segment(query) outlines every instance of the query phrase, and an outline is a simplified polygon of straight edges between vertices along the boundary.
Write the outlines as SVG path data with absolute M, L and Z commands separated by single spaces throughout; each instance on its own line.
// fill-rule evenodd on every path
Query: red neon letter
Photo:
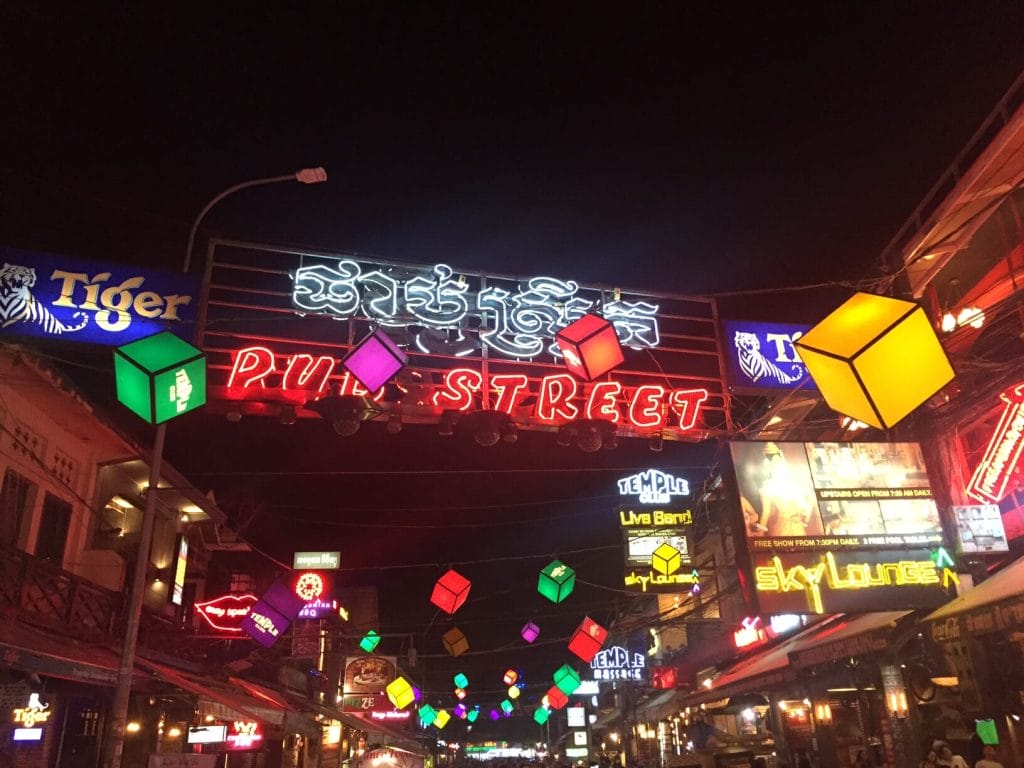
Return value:
M 709 396 L 707 389 L 694 389 L 692 390 L 673 390 L 671 397 L 671 405 L 679 413 L 679 429 L 688 430 L 695 426 L 701 405 Z
M 659 385 L 644 385 L 636 388 L 629 409 L 629 420 L 639 428 L 661 427 L 665 422 L 662 406 L 665 393 L 665 388 Z
M 339 393 L 341 395 L 353 395 L 359 397 L 367 397 L 369 394 L 368 390 L 360 384 L 356 378 L 346 371 L 341 378 Z M 372 397 L 375 402 L 379 402 L 384 396 L 386 387 L 382 386 Z
M 329 356 L 321 356 L 315 360 L 310 354 L 296 354 L 291 357 L 283 377 L 282 389 L 310 389 L 318 393 L 323 392 L 326 388 L 328 379 L 336 363 L 335 359 Z
M 474 393 L 479 391 L 482 385 L 482 376 L 480 372 L 470 369 L 451 369 L 445 376 L 443 388 L 435 392 L 433 399 L 434 405 L 442 408 L 466 411 L 472 406 Z
M 622 388 L 620 382 L 604 381 L 593 384 L 585 411 L 587 420 L 602 419 L 617 423 L 621 422 L 621 415 L 617 406 L 618 399 Z
M 541 384 L 536 411 L 537 418 L 544 421 L 556 421 L 557 419 L 572 420 L 578 415 L 579 409 L 570 401 L 577 395 L 577 382 L 570 374 L 559 374 L 543 377 Z
M 227 388 L 245 388 L 258 384 L 261 388 L 265 386 L 264 380 L 266 376 L 273 372 L 275 358 L 273 352 L 264 347 L 255 346 L 241 349 L 236 352 L 233 367 L 227 383 Z
M 494 410 L 510 414 L 521 391 L 527 387 L 528 380 L 526 375 L 519 374 L 493 375 L 490 380 L 490 386 L 497 391 L 497 397 L 493 406 Z

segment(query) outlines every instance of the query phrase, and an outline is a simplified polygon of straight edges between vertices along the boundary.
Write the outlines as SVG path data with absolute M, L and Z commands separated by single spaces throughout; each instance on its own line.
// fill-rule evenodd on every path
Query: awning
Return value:
M 1024 558 L 1020 558 L 996 573 L 978 585 L 939 608 L 926 617 L 925 621 L 931 623 L 933 639 L 940 642 L 958 640 L 962 633 L 979 634 L 1007 630 L 1024 626 Z
M 837 658 L 861 655 L 885 649 L 893 624 L 908 615 L 909 611 L 867 613 L 856 616 L 839 615 L 828 618 L 777 644 L 738 662 L 725 670 L 713 683 L 709 689 L 696 692 L 686 700 L 688 704 L 714 699 L 720 699 L 757 690 L 763 690 L 795 680 L 799 669 Z
M 636 711 L 637 717 L 644 720 L 659 721 L 679 711 L 678 695 L 676 690 L 668 690 L 662 692 L 645 702 L 637 706 Z
M 26 672 L 91 684 L 113 687 L 116 683 L 119 658 L 111 649 L 81 644 L 69 638 L 56 638 L 53 633 L 47 633 L 12 620 L 0 621 L 0 664 Z
M 420 756 L 426 756 L 427 752 L 414 738 L 414 734 L 404 732 L 395 727 L 380 721 L 373 721 L 356 714 L 354 714 L 363 724 L 362 729 L 369 734 L 379 734 L 385 746 L 393 746 Z

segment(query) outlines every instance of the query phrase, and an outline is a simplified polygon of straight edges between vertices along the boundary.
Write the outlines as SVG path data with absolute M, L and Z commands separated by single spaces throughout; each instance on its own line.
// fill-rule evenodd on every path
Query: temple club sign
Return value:
M 599 381 L 585 386 L 568 373 L 544 376 L 535 384 L 524 374 L 499 374 L 486 377 L 479 371 L 467 367 L 445 371 L 442 381 L 430 397 L 429 405 L 443 411 L 468 411 L 474 408 L 486 388 L 490 401 L 490 408 L 510 415 L 527 401 L 535 401 L 533 418 L 542 423 L 560 424 L 580 418 L 628 424 L 638 429 L 657 429 L 668 427 L 685 431 L 695 428 L 702 404 L 710 397 L 707 388 L 671 389 L 659 384 L 644 384 L 630 388 L 617 381 Z M 336 374 L 341 368 L 339 359 L 327 355 L 295 354 L 283 358 L 283 368 L 278 363 L 278 355 L 266 347 L 254 346 L 234 351 L 226 389 L 228 399 L 246 399 L 256 392 L 261 399 L 272 393 L 280 400 L 303 404 L 325 392 L 332 380 L 338 383 L 341 395 L 370 396 L 348 373 Z M 372 395 L 377 402 L 384 397 L 384 388 Z
M 656 469 L 650 469 L 643 472 L 623 478 L 618 481 L 618 488 L 620 496 L 637 496 L 639 504 L 670 504 L 672 496 L 687 496 L 690 492 L 688 481 Z
M 361 316 L 382 326 L 403 327 L 420 325 L 428 329 L 462 329 L 470 316 L 481 318 L 480 342 L 496 354 L 526 361 L 545 353 L 560 357 L 554 333 L 596 309 L 614 326 L 621 344 L 636 349 L 658 347 L 660 340 L 657 316 L 659 306 L 641 301 L 604 300 L 595 290 L 590 298 L 581 297 L 579 283 L 547 277 L 531 278 L 514 293 L 492 284 L 473 294 L 465 280 L 456 276 L 452 266 L 437 263 L 427 273 L 399 281 L 390 270 L 374 265 L 369 272 L 355 260 L 341 258 L 334 264 L 318 264 L 299 268 L 293 275 L 292 304 L 298 311 L 330 315 L 343 320 Z M 414 343 L 421 352 L 431 354 L 429 334 L 417 332 Z
M 996 504 L 1006 496 L 1009 484 L 1017 468 L 1024 446 L 1024 382 L 1001 393 L 1000 398 L 1004 404 L 1004 409 L 987 448 L 966 489 L 967 495 L 984 503 Z

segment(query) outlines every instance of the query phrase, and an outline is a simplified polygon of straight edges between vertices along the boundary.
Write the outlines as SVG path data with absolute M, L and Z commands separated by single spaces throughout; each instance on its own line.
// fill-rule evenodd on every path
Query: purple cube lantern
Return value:
M 394 377 L 408 362 L 407 356 L 382 329 L 377 329 L 360 341 L 342 361 L 343 366 L 372 394 Z
M 498 721 L 501 717 L 500 713 L 496 710 L 492 709 L 489 714 L 491 721 Z
M 454 710 L 455 714 L 461 719 L 466 719 L 468 714 L 468 710 L 465 704 L 459 703 Z
M 533 643 L 539 635 L 540 629 L 534 622 L 529 622 L 522 627 L 521 634 L 522 638 L 528 643 Z

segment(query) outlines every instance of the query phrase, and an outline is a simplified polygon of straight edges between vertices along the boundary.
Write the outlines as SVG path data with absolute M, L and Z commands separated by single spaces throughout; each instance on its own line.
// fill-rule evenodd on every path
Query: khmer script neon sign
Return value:
M 591 311 L 597 311 L 614 325 L 621 343 L 634 349 L 651 348 L 659 346 L 658 305 L 642 301 L 602 301 L 598 295 L 581 296 L 579 283 L 547 277 L 530 278 L 514 292 L 500 286 L 488 285 L 475 292 L 446 264 L 435 265 L 425 274 L 406 279 L 397 279 L 389 269 L 375 266 L 369 272 L 355 260 L 343 258 L 334 263 L 299 267 L 292 276 L 292 305 L 303 312 L 325 314 L 344 319 L 361 317 L 383 326 L 420 326 L 429 329 L 461 332 L 470 325 L 468 318 L 479 318 L 478 338 L 487 349 L 509 358 L 529 360 L 546 353 L 558 358 L 561 354 L 553 338 L 556 332 Z M 415 332 L 414 345 L 425 354 L 433 353 L 431 333 Z

